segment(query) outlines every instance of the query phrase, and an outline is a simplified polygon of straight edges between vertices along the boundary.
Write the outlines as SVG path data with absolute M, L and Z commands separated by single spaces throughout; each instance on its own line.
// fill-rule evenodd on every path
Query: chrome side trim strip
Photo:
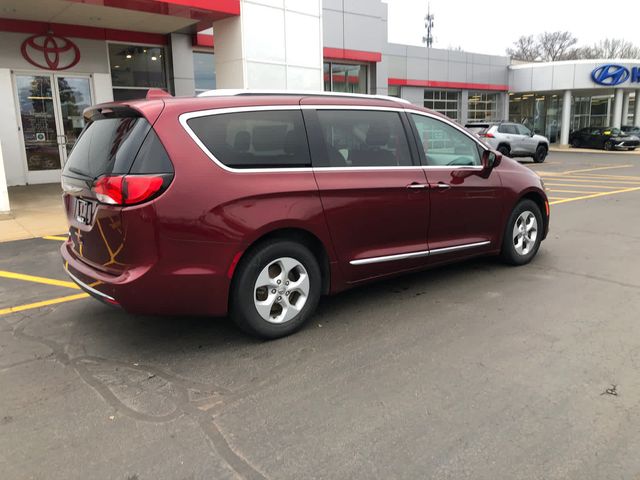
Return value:
M 111 301 L 115 301 L 114 298 L 97 290 L 81 281 L 66 269 L 65 270 L 68 276 L 77 284 L 83 289 L 101 297 L 105 298 Z
M 385 256 L 364 258 L 364 259 L 351 260 L 349 263 L 354 266 L 371 264 L 392 261 L 423 257 L 454 252 L 478 247 L 490 244 L 490 241 L 481 241 L 483 242 L 478 242 L 430 250 L 419 251 L 402 254 L 398 254 Z
M 429 250 L 420 251 L 402 254 L 398 254 L 385 256 L 365 258 L 363 259 L 351 260 L 349 263 L 352 265 L 362 265 L 392 261 L 420 257 L 425 257 L 429 255 Z
M 430 255 L 435 255 L 449 253 L 478 247 L 490 244 L 490 241 L 483 241 L 479 242 L 448 247 L 430 250 Z

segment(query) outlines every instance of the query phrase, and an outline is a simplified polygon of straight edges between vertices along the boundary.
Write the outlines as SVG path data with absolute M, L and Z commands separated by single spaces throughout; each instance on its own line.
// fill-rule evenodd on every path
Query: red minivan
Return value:
M 172 98 L 152 91 L 145 100 L 97 105 L 84 111 L 87 123 L 64 168 L 62 182 L 70 231 L 61 251 L 68 274 L 83 289 L 100 300 L 136 314 L 231 316 L 243 330 L 264 338 L 280 337 L 298 330 L 313 313 L 321 295 L 335 293 L 366 282 L 481 255 L 499 255 L 510 264 L 520 265 L 531 261 L 548 231 L 549 207 L 542 180 L 531 170 L 496 152 L 450 119 L 396 98 L 345 94 L 233 91 L 213 91 L 196 98 Z

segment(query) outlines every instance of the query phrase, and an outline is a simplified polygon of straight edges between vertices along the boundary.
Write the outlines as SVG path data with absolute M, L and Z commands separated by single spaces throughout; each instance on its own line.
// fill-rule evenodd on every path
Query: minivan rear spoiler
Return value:
M 113 103 L 115 104 L 102 104 L 86 108 L 82 113 L 86 121 L 94 121 L 107 118 L 140 117 L 143 114 L 138 110 L 127 105 Z

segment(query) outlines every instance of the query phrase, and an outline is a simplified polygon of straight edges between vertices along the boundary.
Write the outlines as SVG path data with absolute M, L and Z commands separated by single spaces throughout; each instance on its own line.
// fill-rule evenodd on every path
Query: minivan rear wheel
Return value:
M 501 254 L 502 259 L 507 263 L 513 265 L 523 265 L 530 262 L 537 253 L 542 240 L 544 227 L 542 214 L 537 204 L 531 200 L 525 199 L 516 205 L 510 216 L 505 229 Z
M 321 273 L 317 260 L 310 250 L 300 243 L 289 241 L 276 240 L 265 243 L 247 254 L 237 267 L 232 288 L 230 310 L 231 317 L 241 329 L 253 335 L 267 339 L 279 338 L 294 333 L 310 318 L 317 306 L 321 293 Z

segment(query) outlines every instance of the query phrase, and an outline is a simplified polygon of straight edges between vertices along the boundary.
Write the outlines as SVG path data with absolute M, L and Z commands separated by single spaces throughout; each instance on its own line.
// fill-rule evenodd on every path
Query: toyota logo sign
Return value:
M 80 61 L 80 52 L 78 47 L 70 40 L 64 37 L 48 34 L 46 35 L 34 35 L 28 38 L 22 43 L 21 52 L 26 61 L 35 66 L 42 69 L 53 70 L 65 70 L 73 67 Z

